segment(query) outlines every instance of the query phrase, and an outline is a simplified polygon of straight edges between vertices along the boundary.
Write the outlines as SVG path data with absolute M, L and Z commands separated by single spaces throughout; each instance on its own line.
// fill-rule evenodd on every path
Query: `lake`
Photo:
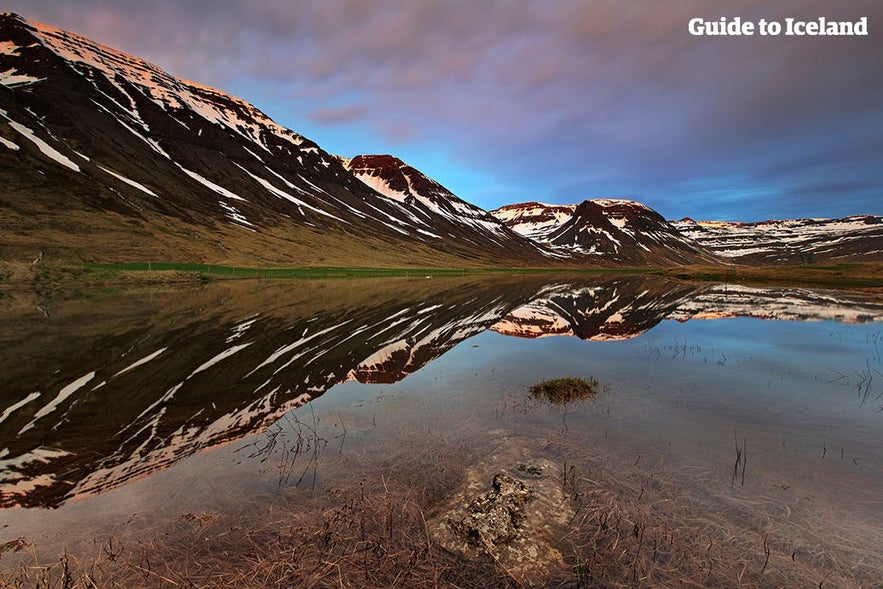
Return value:
M 367 586 L 772 586 L 883 587 L 883 299 L 858 293 L 679 282 L 639 275 L 500 275 L 376 279 L 224 281 L 193 288 L 34 303 L 25 296 L 8 298 L 2 311 L 0 421 L 0 588 L 29 580 L 83 586 Z M 464 526 L 475 500 L 490 493 L 498 473 L 526 489 L 513 536 L 497 543 L 468 536 Z M 530 393 L 532 384 L 561 377 L 592 379 L 596 391 L 587 398 L 554 403 Z

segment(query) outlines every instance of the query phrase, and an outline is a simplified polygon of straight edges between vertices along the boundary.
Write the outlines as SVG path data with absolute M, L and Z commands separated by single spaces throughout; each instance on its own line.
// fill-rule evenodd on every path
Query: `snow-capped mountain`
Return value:
M 382 196 L 309 139 L 279 125 L 249 103 L 215 89 L 173 77 L 155 65 L 68 32 L 3 13 L 0 19 L 0 176 L 3 229 L 4 253 L 14 259 L 30 260 L 41 250 L 49 257 L 108 261 L 140 259 L 256 263 L 276 262 L 297 265 L 430 265 L 499 264 L 501 260 L 531 264 L 548 260 L 536 247 L 486 216 L 479 208 L 463 203 L 427 179 L 413 184 L 415 204 L 397 200 L 388 189 Z
M 627 264 L 650 264 L 693 263 L 703 261 L 714 261 L 714 257 L 690 239 L 685 237 L 658 213 L 645 205 L 631 200 L 611 199 L 585 200 L 577 205 L 548 205 L 534 202 L 503 206 L 490 213 L 520 234 L 552 247 L 559 254 L 569 256 L 576 255 L 589 262 L 601 260 Z
M 278 124 L 248 102 L 212 88 L 172 76 L 151 63 L 62 30 L 5 13 L 0 18 L 0 240 L 5 260 L 30 262 L 42 253 L 49 259 L 73 261 L 166 261 L 227 263 L 237 265 L 346 266 L 515 266 L 716 263 L 724 259 L 742 262 L 800 261 L 868 256 L 880 260 L 880 217 L 859 217 L 827 222 L 812 220 L 749 225 L 678 222 L 679 231 L 650 208 L 634 201 L 599 199 L 566 206 L 531 203 L 503 207 L 490 214 L 456 196 L 435 181 L 392 156 L 359 156 L 349 159 L 331 155 L 309 139 Z
M 821 261 L 867 260 L 883 260 L 883 216 L 864 215 L 837 219 L 809 219 L 775 220 L 753 223 L 709 221 L 697 221 L 687 218 L 672 223 L 680 232 L 726 260 L 741 263 L 775 263 L 804 264 Z
M 676 310 L 680 304 L 705 287 L 659 281 L 649 281 L 641 277 L 630 276 L 610 278 L 583 285 L 568 281 L 547 286 L 528 303 L 512 311 L 490 328 L 504 335 L 528 338 L 534 338 L 559 335 L 575 336 L 585 340 L 616 340 L 632 338 L 650 329 Z
M 573 216 L 576 205 L 557 205 L 535 202 L 528 202 L 519 204 L 505 205 L 489 213 L 518 233 L 539 242 L 547 242 L 550 235 Z
M 495 248 L 501 246 L 518 251 L 525 247 L 526 240 L 486 211 L 459 198 L 442 185 L 396 157 L 389 155 L 359 155 L 351 159 L 338 158 L 344 166 L 365 184 L 388 199 L 408 215 L 419 232 L 438 238 L 444 236 L 456 238 L 462 226 L 469 228 L 482 238 L 482 242 L 472 242 L 477 246 L 483 247 L 486 239 L 493 240 Z M 534 252 L 543 250 L 533 245 Z

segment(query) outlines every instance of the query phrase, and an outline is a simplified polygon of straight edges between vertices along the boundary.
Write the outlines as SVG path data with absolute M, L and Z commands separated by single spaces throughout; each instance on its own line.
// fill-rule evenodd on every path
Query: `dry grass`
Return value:
M 62 589 L 134 587 L 164 588 L 278 588 L 444 587 L 509 586 L 503 575 L 496 571 L 491 560 L 465 561 L 439 548 L 430 538 L 426 522 L 439 508 L 442 498 L 461 482 L 456 470 L 413 460 L 397 464 L 404 477 L 369 476 L 367 471 L 357 473 L 360 482 L 347 489 L 325 489 L 315 493 L 291 488 L 264 510 L 230 517 L 212 513 L 185 514 L 147 533 L 124 539 L 109 537 L 95 544 L 95 552 L 77 560 L 65 554 L 51 563 L 39 562 L 35 554 L 18 566 L 0 572 L 1 588 Z M 458 459 L 452 454 L 442 458 L 450 466 Z
M 347 487 L 330 486 L 316 492 L 292 487 L 258 511 L 233 515 L 210 513 L 185 514 L 154 529 L 125 538 L 107 537 L 95 543 L 91 553 L 83 555 L 62 554 L 52 562 L 39 562 L 34 552 L 22 564 L 0 571 L 0 587 L 20 589 L 178 588 L 523 587 L 530 586 L 501 569 L 492 558 L 468 558 L 445 551 L 433 538 L 426 522 L 442 515 L 448 500 L 463 484 L 465 455 L 473 464 L 476 458 L 466 445 L 436 452 L 428 458 L 392 451 L 386 463 L 369 465 L 353 456 L 354 474 Z M 554 529 L 557 547 L 567 563 L 542 584 L 547 587 L 872 587 L 876 571 L 872 547 L 838 537 L 811 519 L 777 520 L 767 515 L 778 507 L 759 497 L 747 497 L 723 482 L 710 499 L 701 486 L 684 485 L 660 463 L 635 465 L 582 450 L 579 459 L 566 462 L 559 481 L 572 521 Z M 547 443 L 556 455 L 574 450 L 566 439 Z

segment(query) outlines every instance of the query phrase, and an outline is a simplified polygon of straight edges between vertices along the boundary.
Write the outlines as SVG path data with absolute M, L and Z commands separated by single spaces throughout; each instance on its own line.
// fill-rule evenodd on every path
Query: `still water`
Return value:
M 281 503 L 319 512 L 369 478 L 431 492 L 421 473 L 457 471 L 458 480 L 489 483 L 494 474 L 532 463 L 549 465 L 544 474 L 584 505 L 549 536 L 565 570 L 574 567 L 581 510 L 606 500 L 642 543 L 645 529 L 658 531 L 652 562 L 663 554 L 676 574 L 634 564 L 633 586 L 678 577 L 709 584 L 767 586 L 795 580 L 817 586 L 879 586 L 883 573 L 883 354 L 883 300 L 859 294 L 674 282 L 644 277 L 501 276 L 340 281 L 228 282 L 191 291 L 147 293 L 40 304 L 16 298 L 2 313 L 0 375 L 0 522 L 0 569 L 67 551 L 87 559 L 107 536 L 137 543 L 176 522 L 196 522 L 199 533 L 222 524 L 231 529 L 263 525 L 260 514 Z M 595 378 L 600 384 L 596 397 L 561 405 L 546 404 L 528 394 L 531 383 L 564 376 Z M 463 502 L 466 490 L 439 489 L 437 503 Z M 31 548 L 18 553 L 10 543 L 20 539 Z M 521 584 L 543 584 L 542 578 L 524 577 Z

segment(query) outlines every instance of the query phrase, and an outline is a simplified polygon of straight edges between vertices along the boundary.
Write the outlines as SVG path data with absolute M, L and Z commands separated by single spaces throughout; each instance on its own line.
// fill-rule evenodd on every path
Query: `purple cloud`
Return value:
M 335 125 L 353 122 L 364 118 L 368 112 L 366 108 L 358 105 L 348 105 L 348 106 L 320 108 L 309 112 L 310 120 L 317 124 L 322 126 Z

